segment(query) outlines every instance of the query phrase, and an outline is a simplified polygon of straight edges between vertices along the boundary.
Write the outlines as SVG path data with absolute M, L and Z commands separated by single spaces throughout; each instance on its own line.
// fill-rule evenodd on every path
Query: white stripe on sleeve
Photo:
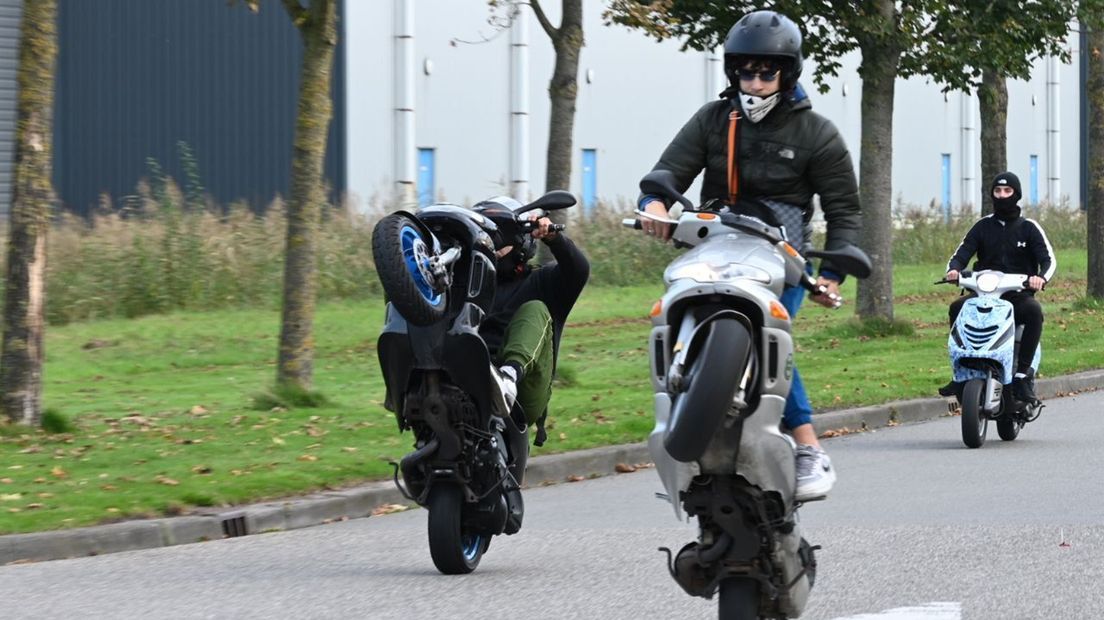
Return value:
M 1056 270 L 1057 262 L 1053 248 L 1049 240 L 1041 226 L 1034 220 L 1029 218 L 1028 218 L 1024 218 L 1036 227 L 1044 242 L 1050 259 L 1050 264 L 1046 272 L 1039 275 L 1049 282 Z

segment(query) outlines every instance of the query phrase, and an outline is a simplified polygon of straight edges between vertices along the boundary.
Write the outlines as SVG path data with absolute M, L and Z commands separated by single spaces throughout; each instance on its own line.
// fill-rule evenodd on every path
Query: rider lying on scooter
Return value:
M 552 221 L 546 217 L 539 217 L 531 232 L 525 229 L 513 213 L 522 205 L 510 197 L 498 197 L 474 205 L 472 209 L 495 222 L 499 229 L 499 237 L 496 241 L 497 269 L 497 289 L 492 309 L 481 323 L 480 332 L 492 356 L 500 366 L 492 368 L 499 397 L 503 399 L 508 411 L 517 401 L 525 415 L 524 424 L 538 424 L 535 445 L 542 445 L 545 439 L 543 422 L 546 417 L 559 342 L 567 318 L 589 277 L 589 261 L 568 237 L 551 229 Z M 556 261 L 554 265 L 539 267 L 529 266 L 529 260 L 534 256 L 537 238 L 546 244 Z
M 1008 273 L 1028 274 L 1025 290 L 1006 293 L 1002 297 L 1013 305 L 1016 324 L 1024 326 L 1013 384 L 1013 392 L 1018 399 L 1025 402 L 1037 402 L 1034 386 L 1034 372 L 1030 365 L 1041 338 L 1043 323 L 1043 309 L 1034 296 L 1053 277 L 1056 267 L 1056 260 L 1052 247 L 1041 226 L 1034 220 L 1022 217 L 1018 202 L 1022 196 L 1020 181 L 1012 172 L 1002 172 L 993 179 L 991 191 L 995 212 L 977 221 L 966 235 L 948 263 L 945 280 L 953 282 L 958 280 L 960 271 L 966 268 L 971 257 L 977 255 L 974 270 L 996 270 Z M 949 311 L 950 324 L 953 328 L 961 308 L 971 295 L 961 297 L 951 304 Z M 952 381 L 938 390 L 941 396 L 960 395 L 964 384 Z

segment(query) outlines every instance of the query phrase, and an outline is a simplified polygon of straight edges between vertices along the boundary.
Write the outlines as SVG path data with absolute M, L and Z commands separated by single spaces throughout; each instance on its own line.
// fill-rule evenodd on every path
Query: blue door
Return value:
M 1034 205 L 1038 204 L 1038 155 L 1031 154 L 1029 162 L 1029 188 L 1029 204 Z
M 434 202 L 435 198 L 435 149 L 429 148 L 419 148 L 418 153 L 418 167 L 417 184 L 418 202 L 419 206 L 425 206 Z
M 941 172 L 942 182 L 941 203 L 945 222 L 950 221 L 951 209 L 951 155 L 945 152 L 942 156 Z
M 585 215 L 591 216 L 596 205 L 596 149 L 582 149 L 582 199 Z

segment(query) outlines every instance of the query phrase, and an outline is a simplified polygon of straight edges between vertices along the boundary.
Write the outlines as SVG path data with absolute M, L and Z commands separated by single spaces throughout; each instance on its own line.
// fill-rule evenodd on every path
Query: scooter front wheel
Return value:
M 433 253 L 433 242 L 409 216 L 403 213 L 393 213 L 381 219 L 373 231 L 373 255 L 378 276 L 385 292 L 399 314 L 414 325 L 425 326 L 435 323 L 444 316 L 447 304 L 447 291 L 439 291 L 430 266 L 430 260 Z
M 985 442 L 988 420 L 983 408 L 984 390 L 986 382 L 980 379 L 975 379 L 967 382 L 964 387 L 961 402 L 961 428 L 963 443 L 970 448 L 980 448 Z

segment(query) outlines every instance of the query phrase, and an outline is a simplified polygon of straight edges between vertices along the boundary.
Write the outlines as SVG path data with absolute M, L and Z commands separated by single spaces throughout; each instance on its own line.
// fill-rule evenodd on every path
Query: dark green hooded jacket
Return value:
M 814 211 L 813 196 L 817 194 L 827 225 L 826 249 L 836 249 L 845 244 L 859 245 L 861 214 L 857 182 L 851 158 L 840 134 L 832 122 L 813 111 L 811 104 L 799 86 L 757 124 L 740 118 L 738 168 L 741 197 L 781 202 L 802 208 L 807 228 Z M 727 144 L 729 113 L 738 102 L 730 97 L 704 104 L 683 127 L 665 150 L 653 169 L 669 170 L 675 174 L 680 192 L 685 192 L 699 173 L 705 171 L 701 194 L 701 203 L 716 199 L 727 201 Z M 833 277 L 843 275 L 828 264 L 822 264 L 821 271 Z M 736 95 L 731 89 L 722 95 Z

